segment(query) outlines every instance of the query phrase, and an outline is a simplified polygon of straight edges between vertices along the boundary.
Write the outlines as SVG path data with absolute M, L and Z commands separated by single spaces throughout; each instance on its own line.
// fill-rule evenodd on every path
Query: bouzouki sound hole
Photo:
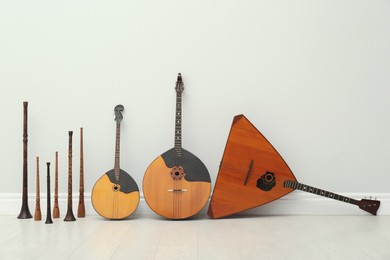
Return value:
M 118 184 L 114 184 L 112 188 L 114 192 L 120 191 L 120 185 Z
M 179 180 L 183 179 L 184 175 L 185 175 L 184 170 L 182 166 L 174 166 L 171 171 L 170 174 L 173 180 Z

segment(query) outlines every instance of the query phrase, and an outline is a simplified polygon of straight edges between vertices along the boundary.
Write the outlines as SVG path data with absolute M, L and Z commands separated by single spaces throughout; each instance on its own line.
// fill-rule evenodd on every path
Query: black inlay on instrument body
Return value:
M 139 191 L 138 186 L 132 177 L 127 173 L 123 170 L 121 168 L 119 174 L 119 178 L 118 182 L 115 178 L 115 173 L 114 169 L 111 170 L 106 173 L 112 183 L 121 185 L 120 186 L 120 191 L 127 194 L 128 193 L 136 191 Z
M 177 159 L 178 159 L 175 152 L 175 148 L 172 148 L 161 155 L 167 167 L 170 168 L 181 165 L 184 169 L 185 174 L 184 178 L 188 181 L 196 181 L 211 182 L 210 176 L 206 167 L 201 160 L 194 155 L 188 151 L 182 148 L 182 151 L 179 164 L 178 165 Z

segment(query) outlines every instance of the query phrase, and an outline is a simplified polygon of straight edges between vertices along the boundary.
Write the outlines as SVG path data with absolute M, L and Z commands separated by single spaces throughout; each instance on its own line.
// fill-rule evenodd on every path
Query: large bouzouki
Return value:
M 139 190 L 137 185 L 133 178 L 126 172 L 120 168 L 120 124 L 123 118 L 122 112 L 125 108 L 121 105 L 117 105 L 114 110 L 115 111 L 116 131 L 115 161 L 114 168 L 104 174 L 96 183 L 92 191 L 92 197 L 91 197 L 93 206 L 97 213 L 108 219 L 124 219 L 131 215 L 136 209 L 139 203 Z
M 268 203 L 282 197 L 296 189 L 348 203 L 356 205 L 361 209 L 375 215 L 380 205 L 380 201 L 364 199 L 357 200 L 303 184 L 298 182 L 289 167 L 280 155 L 268 141 L 251 123 L 244 115 L 239 115 L 234 117 L 233 121 L 220 166 L 217 179 L 208 211 L 209 216 L 213 218 L 219 218 L 227 216 Z
M 143 191 L 146 202 L 153 211 L 162 216 L 171 219 L 182 219 L 191 217 L 200 211 L 205 205 L 209 199 L 211 188 L 211 180 L 207 169 L 200 159 L 186 150 L 182 148 L 182 112 L 182 93 L 184 89 L 181 74 L 179 73 L 175 87 L 176 93 L 175 135 L 174 147 L 159 156 L 150 164 L 145 173 L 143 181 Z

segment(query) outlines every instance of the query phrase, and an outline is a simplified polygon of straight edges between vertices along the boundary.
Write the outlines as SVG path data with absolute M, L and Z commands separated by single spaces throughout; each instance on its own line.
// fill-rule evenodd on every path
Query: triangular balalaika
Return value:
M 244 115 L 239 115 L 234 118 L 224 152 L 208 211 L 209 216 L 213 218 L 220 218 L 253 208 L 268 203 L 281 197 L 293 191 L 293 189 L 285 188 L 283 185 L 286 180 L 294 181 L 296 179 L 289 167 L 272 145 L 268 141 L 251 123 Z

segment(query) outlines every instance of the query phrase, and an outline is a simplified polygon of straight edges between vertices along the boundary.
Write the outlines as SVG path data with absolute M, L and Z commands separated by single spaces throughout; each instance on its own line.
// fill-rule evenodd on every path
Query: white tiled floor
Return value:
M 243 215 L 232 218 L 212 220 L 203 214 L 191 220 L 179 221 L 166 220 L 154 215 L 133 215 L 130 219 L 122 221 L 108 221 L 96 216 L 88 216 L 84 219 L 78 219 L 74 222 L 65 222 L 61 219 L 54 219 L 54 223 L 50 225 L 45 224 L 45 215 L 42 221 L 36 222 L 32 219 L 20 220 L 13 216 L 0 216 L 0 259 L 191 259 L 344 259 L 390 259 L 390 216 L 263 216 Z

